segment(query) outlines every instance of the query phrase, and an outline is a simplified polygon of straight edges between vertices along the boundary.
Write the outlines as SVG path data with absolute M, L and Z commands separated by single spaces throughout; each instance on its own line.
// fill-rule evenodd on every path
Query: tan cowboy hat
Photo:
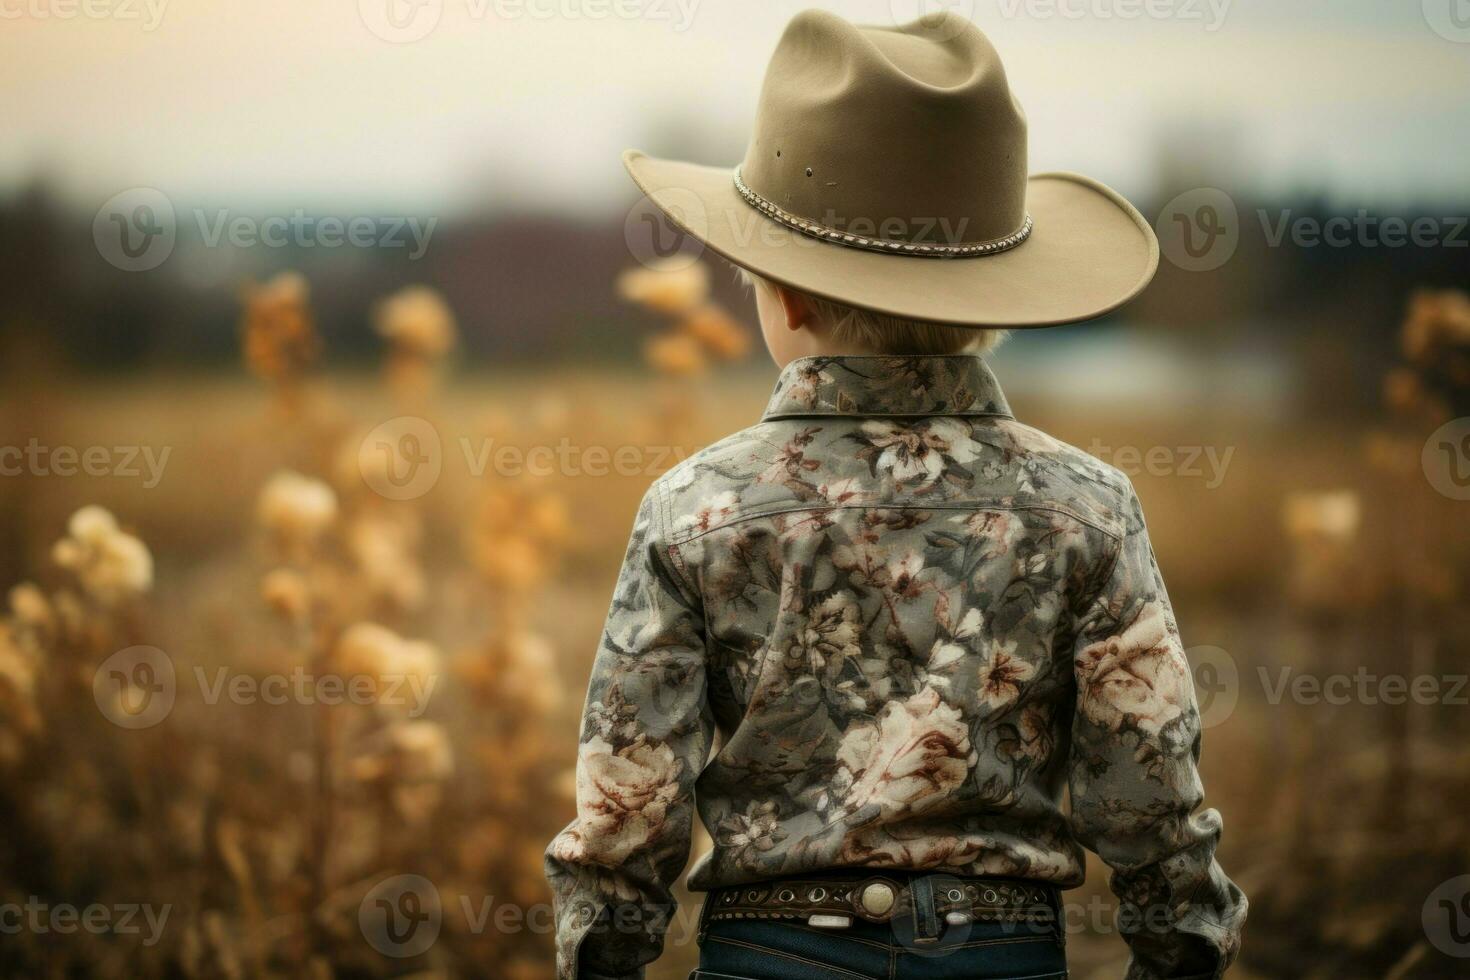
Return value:
M 728 260 L 774 282 L 845 304 L 917 320 L 974 327 L 1042 327 L 1095 318 L 1129 301 L 1147 285 L 1158 266 L 1158 244 L 1148 223 L 1122 196 L 1095 180 L 1072 173 L 1027 174 L 1026 122 L 995 49 L 975 25 L 951 12 L 898 27 L 857 26 L 822 10 L 808 10 L 791 20 L 768 66 L 752 140 L 743 163 L 732 171 L 625 152 L 624 162 L 640 190 L 679 227 Z

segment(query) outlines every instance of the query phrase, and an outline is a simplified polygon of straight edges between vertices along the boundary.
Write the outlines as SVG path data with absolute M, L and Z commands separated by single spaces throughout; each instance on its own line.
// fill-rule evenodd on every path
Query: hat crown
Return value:
M 753 192 L 787 213 L 831 229 L 895 241 L 948 245 L 997 240 L 1016 234 L 1026 221 L 1027 149 L 1025 115 L 1012 95 L 1000 57 L 983 33 L 969 21 L 950 12 L 897 27 L 856 26 L 826 11 L 808 10 L 791 20 L 767 69 L 753 137 L 740 170 L 743 181 Z

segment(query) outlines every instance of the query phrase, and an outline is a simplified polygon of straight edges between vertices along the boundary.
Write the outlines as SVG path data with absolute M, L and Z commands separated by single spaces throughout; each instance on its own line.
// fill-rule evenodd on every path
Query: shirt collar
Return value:
M 950 415 L 1013 417 L 998 382 L 986 363 L 978 355 L 920 356 L 845 355 L 804 357 L 793 361 L 782 371 L 762 420 L 807 416 L 919 416 Z

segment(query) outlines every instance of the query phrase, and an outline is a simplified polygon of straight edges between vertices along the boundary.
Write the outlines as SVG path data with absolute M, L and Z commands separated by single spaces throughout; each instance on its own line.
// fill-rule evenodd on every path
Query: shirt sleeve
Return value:
M 658 957 L 676 904 L 670 888 L 688 862 L 694 809 L 694 784 L 709 749 L 713 727 L 707 699 L 703 609 L 663 542 L 658 485 L 654 486 L 640 507 L 592 671 L 582 724 L 576 781 L 577 816 L 549 845 L 544 862 L 554 898 L 558 980 L 642 978 L 644 966 Z
M 1204 797 L 1197 766 L 1200 753 L 1200 724 L 1191 673 L 1137 499 L 1130 487 L 1126 528 L 1095 594 L 1081 615 L 1074 658 L 1077 693 L 1069 776 L 1074 834 L 1112 869 L 1111 887 L 1119 900 L 1119 928 L 1132 950 L 1127 979 L 1220 978 L 1237 954 L 1247 907 L 1246 898 L 1213 858 L 1223 825 L 1217 810 L 1196 811 Z

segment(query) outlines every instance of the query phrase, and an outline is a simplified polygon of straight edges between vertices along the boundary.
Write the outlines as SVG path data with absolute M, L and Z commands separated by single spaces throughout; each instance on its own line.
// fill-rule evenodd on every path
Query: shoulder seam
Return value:
M 1036 503 L 1002 504 L 998 502 L 982 500 L 931 504 L 883 502 L 843 504 L 829 503 L 771 508 L 739 515 L 721 524 L 689 533 L 684 537 L 670 536 L 671 547 L 686 544 L 713 532 L 763 518 L 795 513 L 850 510 L 902 510 L 969 511 L 999 510 L 1012 511 L 1044 511 L 1060 514 L 1097 531 L 1112 540 L 1120 541 L 1125 532 L 1103 526 L 1101 522 L 1059 505 Z

